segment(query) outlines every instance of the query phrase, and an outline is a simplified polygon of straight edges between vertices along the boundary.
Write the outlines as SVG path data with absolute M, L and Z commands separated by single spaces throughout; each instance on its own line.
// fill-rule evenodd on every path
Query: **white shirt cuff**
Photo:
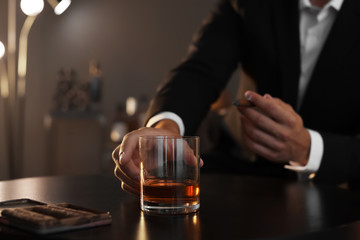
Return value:
M 146 127 L 152 127 L 153 125 L 161 120 L 168 119 L 173 121 L 178 125 L 181 137 L 182 136 L 183 136 L 185 132 L 185 129 L 184 124 L 181 118 L 176 114 L 172 112 L 161 112 L 157 114 L 150 118 L 146 125 Z
M 291 170 L 298 172 L 302 172 L 313 173 L 317 172 L 320 166 L 323 154 L 324 149 L 324 145 L 323 140 L 321 136 L 318 132 L 313 130 L 307 129 L 310 135 L 311 141 L 310 151 L 309 158 L 307 165 L 303 166 L 302 166 L 297 163 L 290 161 L 289 164 L 291 165 L 285 165 L 285 168 Z

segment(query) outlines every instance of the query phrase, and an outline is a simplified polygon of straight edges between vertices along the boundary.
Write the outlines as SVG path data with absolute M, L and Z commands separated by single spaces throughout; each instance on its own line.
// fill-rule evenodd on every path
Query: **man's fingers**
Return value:
M 234 106 L 239 107 L 252 107 L 256 106 L 249 101 L 249 100 L 242 98 L 235 100 L 233 103 Z
M 241 108 L 243 109 L 239 109 L 239 110 L 245 118 L 255 126 L 271 135 L 276 137 L 280 139 L 283 139 L 283 135 L 284 127 L 280 124 L 276 122 L 272 119 L 260 112 L 255 109 L 251 108 Z
M 133 153 L 135 152 L 138 147 L 138 139 L 139 131 L 135 131 L 129 133 L 124 137 L 120 146 L 119 155 L 119 163 L 122 165 L 126 164 L 131 161 Z
M 128 133 L 123 139 L 122 144 L 117 147 L 112 153 L 112 157 L 115 164 L 114 175 L 122 181 L 122 189 L 127 192 L 137 195 L 139 195 L 140 186 L 139 151 L 139 136 L 162 136 L 177 137 L 181 137 L 164 129 L 148 128 L 141 128 L 141 129 Z M 174 151 L 178 148 L 186 150 L 183 154 L 184 161 L 186 161 L 186 157 L 194 166 L 198 166 L 199 162 L 198 156 L 195 156 L 193 151 L 191 149 L 187 144 L 178 144 L 175 140 L 168 147 L 166 142 L 163 148 L 171 155 L 166 157 L 171 160 L 174 155 Z M 153 143 L 148 146 L 141 146 L 146 151 L 150 151 L 154 147 Z M 200 158 L 200 167 L 204 164 Z M 191 154 L 186 153 L 191 151 Z M 175 148 L 173 148 L 175 143 Z M 149 166 L 151 170 L 151 166 Z
M 116 166 L 117 165 L 119 164 L 119 154 L 120 146 L 117 146 L 112 153 L 112 158 Z
M 139 188 L 139 181 L 135 180 L 136 176 L 139 176 L 139 172 L 138 168 L 136 171 L 136 169 L 131 172 L 134 172 L 135 170 L 135 174 L 134 178 L 129 177 L 121 168 L 124 167 L 119 164 L 118 157 L 119 147 L 113 151 L 113 152 L 112 156 L 116 166 L 115 167 L 114 172 L 115 176 L 119 178 L 122 182 L 124 182 L 128 185 L 132 186 L 134 188 Z M 128 171 L 127 173 L 129 174 Z
M 243 121 L 242 128 L 244 133 L 246 137 L 250 138 L 252 141 L 265 146 L 276 151 L 281 150 L 283 146 L 283 143 L 281 142 L 271 134 L 267 132 L 263 131 L 255 126 L 253 123 L 244 117 L 242 117 L 242 123 Z
M 191 166 L 195 167 L 200 166 L 201 168 L 204 164 L 203 160 L 200 158 L 199 160 L 199 152 L 194 152 L 194 150 L 190 147 L 188 142 L 186 140 L 180 139 L 175 139 L 177 140 L 175 142 L 169 141 L 170 144 L 168 144 L 171 154 L 173 154 L 173 152 L 180 151 L 182 151 L 182 157 L 185 163 Z
M 278 144 L 279 142 L 274 138 L 266 133 L 263 132 L 252 125 L 252 123 L 245 118 L 243 118 L 243 122 L 242 126 L 245 138 L 244 139 L 246 145 L 250 150 L 259 155 L 264 157 L 265 158 L 270 160 L 274 160 L 276 158 L 278 151 L 279 146 Z
M 247 91 L 245 95 L 249 101 L 256 105 L 256 108 L 242 107 L 237 107 L 243 116 L 243 130 L 245 134 L 245 140 L 248 147 L 257 154 L 258 154 L 270 160 L 278 162 L 291 161 L 299 162 L 302 164 L 306 164 L 308 159 L 311 140 L 307 130 L 303 127 L 303 122 L 300 116 L 294 111 L 292 107 L 281 100 L 277 98 L 272 98 L 268 93 L 263 96 L 251 91 Z
M 138 188 L 134 188 L 129 185 L 125 184 L 127 183 L 122 182 L 121 185 L 121 187 L 124 191 L 134 195 L 139 196 L 140 194 L 140 190 Z
M 135 189 L 139 189 L 140 183 L 139 181 L 136 181 L 131 178 L 124 173 L 120 168 L 116 166 L 114 172 L 115 176 L 118 178 L 127 185 L 128 185 Z
M 265 146 L 254 141 L 247 137 L 245 137 L 244 141 L 249 148 L 250 150 L 267 159 L 272 160 L 277 160 L 277 156 L 275 151 Z
M 187 151 L 183 154 L 185 155 L 184 160 L 186 163 L 187 164 L 191 166 L 195 167 L 199 165 L 201 168 L 204 164 L 204 163 L 202 159 L 200 158 L 198 161 L 198 157 L 194 154 L 193 150 L 190 149 L 190 151 Z
M 131 161 L 134 155 L 134 153 L 138 152 L 139 137 L 142 136 L 158 136 L 162 135 L 167 136 L 177 136 L 177 135 L 164 129 L 148 128 L 141 128 L 141 129 L 128 133 L 123 139 L 122 143 L 120 146 L 120 163 L 121 165 L 126 164 Z
M 257 93 L 250 91 L 245 92 L 245 97 L 261 111 L 267 115 L 271 118 L 278 122 L 283 123 L 287 122 L 288 117 L 288 113 L 286 115 L 287 109 L 285 109 L 286 104 L 279 100 L 276 100 L 269 95 L 270 94 L 264 94 L 266 95 L 262 96 Z

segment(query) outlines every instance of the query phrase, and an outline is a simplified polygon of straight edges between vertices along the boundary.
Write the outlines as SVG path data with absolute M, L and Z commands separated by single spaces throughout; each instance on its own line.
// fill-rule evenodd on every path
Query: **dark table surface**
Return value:
M 0 239 L 102 239 L 106 240 L 115 239 L 119 240 L 144 239 L 192 239 L 196 240 L 201 239 L 360 239 L 360 194 L 338 188 L 307 183 L 290 182 L 278 179 L 231 175 L 203 174 L 201 178 L 201 204 L 200 211 L 195 214 L 172 216 L 154 216 L 145 214 L 141 212 L 138 198 L 123 192 L 120 187 L 120 183 L 115 177 L 98 175 L 91 176 L 45 177 L 26 178 L 0 182 L 0 201 L 19 198 L 29 198 L 48 203 L 56 203 L 65 202 L 105 211 L 110 211 L 113 221 L 111 225 L 63 233 L 40 236 L 33 235 L 4 226 L 0 224 Z

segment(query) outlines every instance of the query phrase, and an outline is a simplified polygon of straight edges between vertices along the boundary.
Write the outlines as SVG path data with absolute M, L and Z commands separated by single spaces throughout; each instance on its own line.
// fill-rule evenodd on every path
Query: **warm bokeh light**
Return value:
M 128 130 L 127 125 L 123 122 L 118 122 L 114 123 L 111 130 L 110 137 L 113 142 L 120 142 L 127 132 Z
M 44 1 L 42 0 L 21 0 L 20 5 L 21 9 L 26 15 L 31 16 L 35 16 L 37 15 L 43 10 L 44 6 Z
M 4 56 L 5 52 L 5 48 L 4 44 L 0 41 L 0 59 Z
M 54 11 L 56 15 L 60 15 L 61 14 L 68 8 L 71 3 L 71 0 L 62 0 L 62 2 L 61 0 L 55 8 Z
M 8 82 L 5 65 L 2 59 L 5 53 L 5 48 L 4 44 L 0 41 L 0 94 L 2 98 L 7 98 L 9 95 L 9 89 Z
M 133 97 L 128 97 L 126 100 L 126 112 L 129 116 L 133 116 L 135 113 L 137 109 L 137 100 Z

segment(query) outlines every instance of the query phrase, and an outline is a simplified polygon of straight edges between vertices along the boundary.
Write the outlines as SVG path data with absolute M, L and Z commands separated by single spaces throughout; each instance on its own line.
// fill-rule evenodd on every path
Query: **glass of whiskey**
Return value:
M 140 172 L 140 194 L 141 208 L 145 213 L 162 214 L 185 214 L 198 211 L 200 206 L 200 174 L 199 137 L 195 136 L 176 137 L 172 136 L 144 136 L 139 138 Z

